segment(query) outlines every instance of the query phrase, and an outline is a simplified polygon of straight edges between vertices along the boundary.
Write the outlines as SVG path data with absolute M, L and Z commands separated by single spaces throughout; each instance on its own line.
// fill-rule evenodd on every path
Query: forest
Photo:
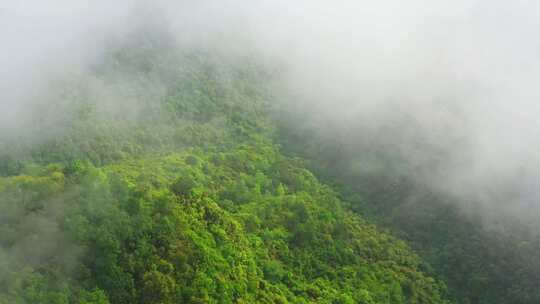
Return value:
M 511 226 L 504 233 L 484 225 L 477 214 L 462 212 L 457 196 L 426 186 L 414 174 L 420 169 L 385 144 L 375 147 L 361 124 L 346 126 L 365 140 L 352 145 L 339 129 L 320 131 L 306 112 L 284 106 L 293 95 L 277 94 L 270 81 L 279 73 L 253 56 L 234 56 L 203 48 L 184 47 L 169 32 L 142 28 L 113 45 L 88 70 L 61 78 L 33 103 L 16 134 L 0 134 L 0 304 L 215 303 L 446 304 L 540 304 L 540 239 L 519 225 Z M 413 130 L 390 125 L 380 132 L 407 132 L 413 143 L 422 135 L 409 121 L 403 122 Z

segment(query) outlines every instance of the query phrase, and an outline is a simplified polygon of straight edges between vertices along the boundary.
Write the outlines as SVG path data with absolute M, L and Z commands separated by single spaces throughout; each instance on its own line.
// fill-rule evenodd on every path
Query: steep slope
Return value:
M 92 72 L 73 76 L 32 108 L 28 122 L 21 122 L 21 134 L 3 139 L 0 148 L 0 275 L 0 303 L 392 303 L 446 303 L 444 284 L 422 274 L 418 257 L 402 242 L 380 231 L 346 209 L 334 191 L 320 183 L 299 161 L 285 157 L 271 139 L 274 128 L 268 117 L 269 96 L 265 87 L 266 73 L 248 59 L 233 59 L 201 51 L 181 51 L 166 34 L 142 31 L 137 33 L 121 46 L 113 46 L 106 58 L 92 67 Z
M 342 208 L 334 192 L 320 184 L 310 173 L 280 155 L 271 145 L 240 146 L 229 152 L 203 152 L 197 149 L 163 156 L 123 162 L 101 168 L 84 165 L 73 170 L 52 166 L 36 169 L 34 176 L 22 175 L 2 180 L 2 189 L 3 233 L 2 246 L 23 255 L 9 255 L 9 264 L 3 265 L 2 289 L 6 303 L 60 303 L 102 298 L 114 303 L 287 303 L 441 303 L 442 286 L 418 271 L 419 260 L 404 244 L 383 233 Z M 37 247 L 34 241 L 47 243 Z

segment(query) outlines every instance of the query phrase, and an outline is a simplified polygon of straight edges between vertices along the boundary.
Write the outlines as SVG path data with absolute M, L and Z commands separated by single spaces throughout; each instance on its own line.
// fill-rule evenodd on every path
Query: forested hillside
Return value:
M 3 1 L 0 11 L 0 304 L 262 303 L 387 304 L 540 304 L 540 297 L 540 109 L 537 81 L 540 77 L 539 6 L 535 1 L 339 1 L 305 1 L 42 0 L 38 1 Z
M 353 212 L 334 190 L 320 182 L 305 166 L 305 162 L 282 154 L 283 148 L 276 141 L 276 126 L 271 116 L 273 100 L 268 87 L 269 72 L 249 57 L 231 59 L 224 54 L 182 47 L 166 34 L 142 29 L 122 43 L 112 44 L 103 59 L 93 65 L 90 70 L 68 76 L 54 83 L 53 89 L 39 97 L 20 125 L 18 134 L 4 135 L 0 144 L 0 303 L 308 303 L 448 303 L 445 284 L 428 276 L 422 262 L 406 244 L 365 221 L 360 213 Z

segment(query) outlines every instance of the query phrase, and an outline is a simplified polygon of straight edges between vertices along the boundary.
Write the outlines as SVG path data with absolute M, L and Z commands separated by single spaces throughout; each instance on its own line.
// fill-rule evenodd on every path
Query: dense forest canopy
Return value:
M 218 12 L 201 5 L 186 5 L 176 20 L 160 10 L 137 10 L 127 20 L 130 25 L 110 37 L 99 31 L 84 44 L 84 65 L 62 50 L 65 66 L 43 70 L 45 82 L 14 86 L 19 77 L 6 78 L 10 70 L 33 74 L 20 58 L 20 71 L 4 58 L 6 68 L 0 73 L 1 87 L 0 124 L 0 304 L 33 303 L 218 303 L 507 304 L 535 304 L 540 302 L 540 241 L 536 182 L 538 177 L 535 134 L 527 127 L 531 118 L 517 112 L 513 127 L 501 128 L 492 121 L 509 123 L 502 103 L 486 107 L 485 99 L 495 97 L 525 103 L 534 93 L 510 80 L 498 87 L 500 71 L 485 67 L 472 77 L 467 71 L 473 60 L 449 64 L 456 51 L 451 44 L 426 45 L 430 32 L 411 30 L 455 19 L 455 10 L 444 11 L 442 20 L 414 0 L 401 17 L 351 10 L 347 12 L 316 2 L 288 12 L 256 5 Z M 390 21 L 376 33 L 359 31 L 344 35 L 342 29 L 359 27 L 340 17 L 361 17 L 367 25 L 379 18 Z M 110 20 L 103 16 L 103 29 L 120 22 L 125 2 L 105 8 L 118 13 Z M 486 14 L 467 38 L 482 36 L 491 17 Z M 296 28 L 277 24 L 273 17 L 297 21 Z M 464 87 L 456 78 L 454 69 L 463 68 Z M 53 57 L 42 40 L 40 56 Z M 470 52 L 480 67 L 490 61 Z M 487 36 L 485 43 L 495 48 L 500 41 Z M 502 66 L 521 67 L 510 60 L 500 59 Z M 386 12 L 386 7 L 374 5 L 373 12 Z M 524 134 L 520 141 L 513 138 L 517 129 Z M 415 53 L 426 48 L 425 58 Z M 520 152 L 527 141 L 530 149 Z
M 203 50 L 181 50 L 152 31 L 136 34 L 90 72 L 61 83 L 60 90 L 35 111 L 39 117 L 27 134 L 7 141 L 1 152 L 2 161 L 0 186 L 2 275 L 0 285 L 2 303 L 307 303 L 445 303 L 446 290 L 443 282 L 432 279 L 422 272 L 420 259 L 402 242 L 379 230 L 346 208 L 333 190 L 322 184 L 297 160 L 284 156 L 272 138 L 275 129 L 270 116 L 270 96 L 265 85 L 268 74 L 248 60 L 227 64 Z

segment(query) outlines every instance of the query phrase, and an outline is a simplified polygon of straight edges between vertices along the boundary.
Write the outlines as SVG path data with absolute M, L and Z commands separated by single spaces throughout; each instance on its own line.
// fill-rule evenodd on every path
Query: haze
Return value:
M 345 129 L 351 124 L 362 124 L 369 129 L 385 124 L 400 115 L 410 115 L 422 128 L 429 143 L 445 150 L 449 155 L 441 165 L 427 177 L 423 173 L 419 178 L 434 186 L 475 201 L 486 207 L 486 215 L 494 210 L 534 221 L 539 214 L 540 157 L 537 152 L 540 148 L 540 105 L 537 100 L 540 95 L 536 82 L 540 77 L 539 36 L 540 20 L 535 13 L 540 7 L 533 1 L 379 1 L 375 3 L 368 1 L 252 1 L 200 1 L 196 3 L 165 1 L 152 2 L 136 1 L 49 1 L 0 4 L 0 117 L 3 136 L 15 136 L 25 128 L 26 116 L 34 101 L 45 93 L 50 80 L 85 69 L 97 59 L 107 44 L 119 38 L 137 22 L 146 22 L 147 18 L 159 13 L 183 43 L 216 49 L 238 56 L 248 54 L 258 56 L 263 63 L 276 68 L 275 89 L 281 105 L 299 107 L 306 110 L 305 120 L 314 120 L 320 127 L 329 126 Z M 402 147 L 403 155 L 412 162 L 422 162 L 427 156 L 421 151 Z M 516 190 L 494 208 L 501 184 Z M 347 141 L 353 143 L 359 139 L 345 132 Z

